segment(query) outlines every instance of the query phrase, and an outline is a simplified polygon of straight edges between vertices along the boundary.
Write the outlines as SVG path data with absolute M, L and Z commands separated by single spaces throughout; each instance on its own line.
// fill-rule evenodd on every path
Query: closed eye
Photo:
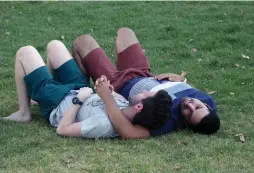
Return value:
M 204 108 L 200 105 L 195 108 L 198 109 Z

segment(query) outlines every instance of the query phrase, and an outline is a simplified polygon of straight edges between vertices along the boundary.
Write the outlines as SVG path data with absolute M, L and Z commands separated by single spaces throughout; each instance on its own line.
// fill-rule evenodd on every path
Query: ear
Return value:
M 143 104 L 141 103 L 139 103 L 134 106 L 137 111 L 140 112 L 143 108 Z

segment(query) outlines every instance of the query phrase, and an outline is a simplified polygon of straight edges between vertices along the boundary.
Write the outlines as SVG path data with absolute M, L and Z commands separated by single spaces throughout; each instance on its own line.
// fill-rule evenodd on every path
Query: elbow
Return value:
M 63 136 L 64 136 L 64 133 L 63 128 L 59 127 L 57 127 L 56 131 L 58 135 Z
M 125 132 L 119 135 L 122 137 L 120 138 L 124 140 L 129 139 L 138 139 L 145 138 L 145 136 L 143 136 L 131 133 Z

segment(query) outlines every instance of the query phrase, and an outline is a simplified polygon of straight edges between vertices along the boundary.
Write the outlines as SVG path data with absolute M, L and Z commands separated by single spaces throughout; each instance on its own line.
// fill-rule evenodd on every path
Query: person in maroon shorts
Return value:
M 194 132 L 198 132 L 204 134 L 211 134 L 216 132 L 220 126 L 220 122 L 216 112 L 216 104 L 213 99 L 205 93 L 193 88 L 186 83 L 186 79 L 182 76 L 170 73 L 153 76 L 150 72 L 150 64 L 134 32 L 128 28 L 120 28 L 117 33 L 115 49 L 117 69 L 112 63 L 95 39 L 89 35 L 82 35 L 74 40 L 72 54 L 77 63 L 84 74 L 88 73 L 94 81 L 101 76 L 105 75 L 111 83 L 115 90 L 129 100 L 132 105 L 148 97 L 153 97 L 158 90 L 156 92 L 152 92 L 154 88 L 158 89 L 161 85 L 174 100 L 172 110 L 172 117 L 164 127 L 156 131 L 149 131 L 145 128 L 137 128 L 123 116 L 121 116 L 121 111 L 116 107 L 113 99 L 109 92 L 105 91 L 103 95 L 100 95 L 108 108 L 108 115 L 115 129 L 122 137 L 131 138 L 141 138 L 169 133 L 177 129 L 182 129 L 187 127 L 191 128 Z M 139 84 L 143 82 L 140 86 Z M 150 84 L 145 83 L 150 82 Z

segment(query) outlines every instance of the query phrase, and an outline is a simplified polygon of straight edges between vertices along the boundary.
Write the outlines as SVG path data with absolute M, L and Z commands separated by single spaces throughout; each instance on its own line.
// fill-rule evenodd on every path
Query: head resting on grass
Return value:
M 132 106 L 128 109 L 126 109 L 122 111 L 125 115 L 132 110 L 132 112 L 135 112 L 132 117 L 128 116 L 127 117 L 131 120 L 133 124 L 137 124 L 142 126 L 150 130 L 154 130 L 159 128 L 163 126 L 170 119 L 171 115 L 172 99 L 168 94 L 166 91 L 162 90 L 158 92 L 152 97 L 147 97 L 143 99 L 138 103 Z

